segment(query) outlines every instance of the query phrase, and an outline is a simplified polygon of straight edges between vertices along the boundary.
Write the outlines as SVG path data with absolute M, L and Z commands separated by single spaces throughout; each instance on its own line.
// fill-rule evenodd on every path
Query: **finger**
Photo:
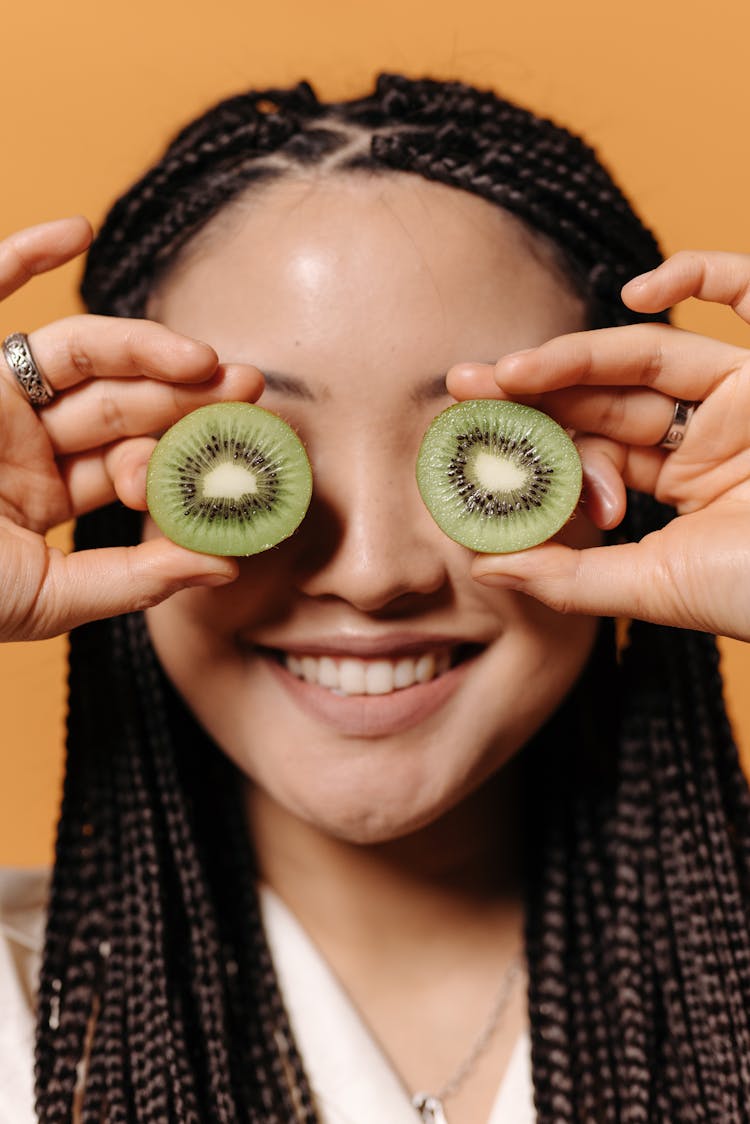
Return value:
M 157 441 L 151 438 L 137 438 L 118 444 L 107 459 L 106 469 L 111 478 L 118 499 L 132 510 L 145 512 L 147 510 L 146 489 L 148 463 Z
M 626 512 L 626 488 L 620 468 L 622 459 L 619 448 L 613 443 L 601 438 L 586 437 L 576 442 L 582 463 L 583 479 L 581 506 L 590 520 L 601 530 L 608 531 L 619 525 Z
M 146 477 L 148 461 L 156 442 L 155 438 L 143 437 L 116 443 L 112 446 L 61 459 L 59 463 L 59 470 L 70 497 L 72 514 L 77 517 L 110 503 L 117 499 L 133 510 L 146 511 Z
M 209 380 L 197 384 L 177 385 L 142 379 L 121 380 L 98 379 L 75 388 L 56 399 L 40 414 L 57 455 L 66 455 L 102 446 L 127 437 L 162 432 L 187 413 L 202 405 L 222 401 L 255 401 L 263 389 L 263 377 L 255 367 L 228 365 L 221 366 Z
M 75 552 L 67 556 L 57 551 L 51 551 L 46 579 L 36 603 L 34 634 L 36 639 L 56 635 L 86 622 L 151 607 L 179 590 L 197 585 L 210 586 L 226 584 L 238 575 L 237 560 L 197 554 L 179 547 L 161 537 L 132 547 L 119 547 Z
M 615 387 L 611 389 L 598 387 L 584 388 L 575 387 L 566 390 L 553 392 L 537 398 L 537 405 L 567 429 L 609 437 L 627 445 L 655 446 L 664 438 L 674 416 L 675 399 L 646 388 Z
M 92 378 L 126 378 L 142 377 L 173 382 L 198 382 L 208 379 L 215 371 L 218 361 L 216 353 L 209 345 L 174 332 L 162 325 L 152 321 L 99 316 L 79 315 L 60 320 L 29 333 L 28 339 L 36 364 L 54 390 L 61 391 Z
M 513 400 L 538 409 L 552 417 L 563 427 L 578 432 L 604 435 L 629 444 L 656 445 L 664 438 L 674 415 L 674 398 L 644 387 L 594 387 L 573 387 L 545 393 L 513 393 Z M 450 370 L 447 380 L 448 391 L 456 398 L 508 398 L 508 392 L 498 387 L 494 377 L 495 368 L 489 365 L 462 364 Z
M 495 377 L 495 365 L 472 362 L 464 362 L 455 365 L 449 369 L 446 378 L 446 388 L 453 397 L 460 401 L 474 399 L 506 399 L 510 396 L 499 386 Z
M 653 323 L 575 333 L 555 338 L 534 349 L 505 356 L 495 366 L 495 378 L 499 386 L 512 396 L 547 392 L 577 385 L 592 386 L 646 386 L 672 397 L 699 401 L 705 399 L 717 385 L 747 362 L 748 354 L 746 350 L 689 332 Z
M 633 279 L 622 288 L 623 302 L 635 310 L 645 312 L 661 311 L 690 297 L 731 306 L 745 321 L 750 322 L 750 255 L 707 251 L 680 251 L 669 258 L 654 270 Z
M 0 243 L 0 299 L 3 299 L 21 287 L 32 277 L 60 266 L 83 252 L 88 246 L 92 237 L 91 225 L 80 215 L 37 225 L 12 234 Z
M 474 560 L 472 567 L 473 578 L 490 587 L 516 590 L 531 596 L 558 612 L 600 616 L 621 616 L 691 627 L 701 627 L 692 620 L 683 619 L 687 609 L 675 601 L 673 581 L 642 546 L 634 543 L 577 550 L 555 543 L 548 543 L 522 553 L 502 556 L 483 556 Z
M 598 524 L 603 528 L 608 529 L 619 524 L 625 512 L 619 509 L 620 487 L 615 482 L 615 475 L 626 489 L 655 496 L 663 502 L 671 502 L 671 497 L 659 495 L 661 473 L 668 462 L 670 454 L 660 447 L 647 447 L 629 446 L 606 438 L 585 435 L 575 438 L 582 459 L 584 478 L 588 475 L 596 488 L 600 480 L 603 487 L 615 493 L 616 503 L 612 510 L 613 518 L 611 522 Z

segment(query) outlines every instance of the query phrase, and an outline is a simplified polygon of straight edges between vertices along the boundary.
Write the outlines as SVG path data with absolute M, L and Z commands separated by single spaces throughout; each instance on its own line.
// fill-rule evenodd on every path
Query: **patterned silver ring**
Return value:
M 664 436 L 658 444 L 662 448 L 668 451 L 675 451 L 682 443 L 689 423 L 699 403 L 691 401 L 676 399 L 674 406 L 673 417 Z
M 54 398 L 54 391 L 37 366 L 32 355 L 26 334 L 21 333 L 12 333 L 2 342 L 2 350 L 7 364 L 32 406 L 39 407 L 47 405 Z

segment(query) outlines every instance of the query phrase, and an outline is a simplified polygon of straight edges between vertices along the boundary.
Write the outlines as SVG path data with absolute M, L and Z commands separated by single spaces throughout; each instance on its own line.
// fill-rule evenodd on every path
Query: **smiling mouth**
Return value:
M 463 644 L 450 649 L 443 648 L 391 659 L 380 656 L 370 659 L 345 656 L 323 656 L 266 649 L 264 654 L 269 655 L 296 678 L 314 686 L 323 688 L 340 697 L 389 695 L 438 679 L 452 669 L 479 655 L 485 646 L 478 644 Z

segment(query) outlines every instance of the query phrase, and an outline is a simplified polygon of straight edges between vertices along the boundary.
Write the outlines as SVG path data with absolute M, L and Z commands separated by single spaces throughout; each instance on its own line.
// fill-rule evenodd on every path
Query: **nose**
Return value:
M 411 466 L 397 474 L 389 470 L 382 455 L 365 459 L 360 452 L 350 459 L 347 471 L 331 468 L 330 476 L 314 467 L 315 491 L 311 508 L 298 535 L 297 588 L 309 597 L 333 597 L 344 600 L 362 612 L 377 612 L 410 595 L 435 595 L 447 582 L 447 568 L 440 548 L 442 536 L 423 505 Z

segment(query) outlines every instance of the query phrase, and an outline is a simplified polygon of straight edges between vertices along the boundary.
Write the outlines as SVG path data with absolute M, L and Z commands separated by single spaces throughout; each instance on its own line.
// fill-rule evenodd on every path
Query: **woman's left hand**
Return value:
M 662 324 L 644 324 L 564 335 L 528 351 L 505 356 L 494 366 L 461 364 L 450 371 L 447 387 L 457 398 L 506 397 L 536 406 L 575 432 L 584 467 L 584 510 L 602 531 L 617 527 L 625 512 L 625 487 L 648 493 L 677 509 L 678 516 L 665 527 L 637 542 L 574 550 L 554 540 L 519 554 L 476 556 L 473 577 L 487 585 L 520 590 L 562 612 L 631 617 L 750 640 L 750 351 Z M 657 312 L 689 297 L 726 304 L 750 324 L 750 255 L 684 251 L 623 287 L 623 301 L 641 312 Z M 659 445 L 670 426 L 676 398 L 698 403 L 680 446 L 670 453 Z

